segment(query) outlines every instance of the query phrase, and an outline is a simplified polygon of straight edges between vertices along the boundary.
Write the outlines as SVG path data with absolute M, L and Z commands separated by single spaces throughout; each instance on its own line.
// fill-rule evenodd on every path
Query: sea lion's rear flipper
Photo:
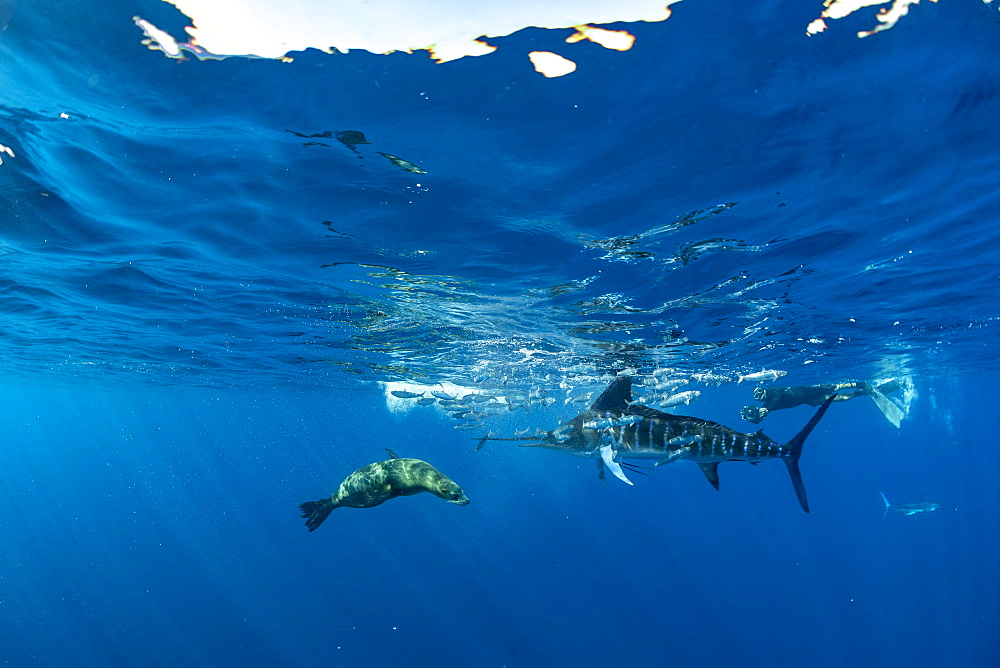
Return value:
M 305 524 L 310 532 L 314 531 L 328 516 L 336 506 L 329 497 L 318 501 L 307 502 L 300 504 L 301 517 L 308 519 Z
M 397 459 L 398 457 L 394 452 L 387 448 L 384 450 L 387 452 L 390 457 L 390 459 Z

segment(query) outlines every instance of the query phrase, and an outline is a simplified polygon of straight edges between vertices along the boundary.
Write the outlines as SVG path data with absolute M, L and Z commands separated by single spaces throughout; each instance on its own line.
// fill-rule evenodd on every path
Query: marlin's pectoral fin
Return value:
M 717 490 L 719 489 L 720 485 L 718 474 L 718 462 L 712 462 L 710 463 L 700 463 L 699 465 L 710 483 Z
M 614 461 L 614 452 L 610 444 L 606 444 L 600 448 L 601 457 L 607 468 L 611 471 L 613 475 L 629 485 L 634 485 L 625 475 L 620 465 Z

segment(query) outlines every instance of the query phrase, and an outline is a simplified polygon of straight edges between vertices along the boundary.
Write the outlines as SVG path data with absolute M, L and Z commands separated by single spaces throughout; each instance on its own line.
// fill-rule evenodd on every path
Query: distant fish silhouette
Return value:
M 916 514 L 935 511 L 941 508 L 940 504 L 929 501 L 922 501 L 917 503 L 897 504 L 890 503 L 884 493 L 880 492 L 885 504 L 885 509 L 882 517 L 883 521 L 890 510 L 909 516 Z

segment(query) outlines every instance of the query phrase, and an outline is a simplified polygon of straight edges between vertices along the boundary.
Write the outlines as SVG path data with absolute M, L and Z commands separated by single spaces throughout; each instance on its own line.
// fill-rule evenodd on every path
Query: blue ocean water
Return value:
M 920 3 L 892 29 L 867 38 L 878 8 L 859 11 L 811 38 L 804 31 L 823 3 L 682 1 L 667 22 L 611 25 L 637 36 L 629 52 L 564 42 L 570 31 L 529 28 L 491 41 L 497 52 L 436 65 L 423 53 L 299 52 L 290 64 L 266 59 L 174 60 L 143 45 L 136 14 L 178 36 L 191 21 L 168 3 L 0 1 L 0 196 L 0 361 L 5 438 L 0 450 L 0 658 L 8 665 L 681 666 L 994 666 L 1000 662 L 1000 456 L 994 444 L 1000 281 L 1000 125 L 1000 12 L 981 2 Z M 897 429 L 867 397 L 835 404 L 806 442 L 801 464 L 812 513 L 802 513 L 782 465 L 724 463 L 717 492 L 692 462 L 676 462 L 625 483 L 597 478 L 592 460 L 497 441 L 475 451 L 476 440 L 553 429 L 585 407 L 620 372 L 645 381 L 666 367 L 677 377 L 710 372 L 730 382 L 690 382 L 699 399 L 673 410 L 750 432 L 760 428 L 739 417 L 758 387 L 894 378 L 907 386 L 890 397 L 906 415 Z M 366 510 L 339 509 L 313 534 L 303 528 L 297 505 L 330 494 L 349 472 L 385 457 L 384 449 L 431 462 L 462 485 L 472 504 L 457 508 L 425 493 Z M 480 392 L 505 410 L 475 423 L 391 394 L 392 390 Z M 571 54 L 579 70 L 554 80 L 536 74 L 525 54 L 539 50 Z M 769 416 L 759 427 L 786 443 L 815 410 L 800 406 Z M 897 504 L 934 500 L 939 511 L 883 518 L 882 491 Z M 766 368 L 788 373 L 766 384 L 734 379 Z

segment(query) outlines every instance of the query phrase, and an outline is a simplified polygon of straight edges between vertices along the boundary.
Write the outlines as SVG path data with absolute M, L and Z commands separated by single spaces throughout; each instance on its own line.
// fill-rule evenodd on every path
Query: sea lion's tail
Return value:
M 310 532 L 314 531 L 328 516 L 336 506 L 329 497 L 317 501 L 305 502 L 300 505 L 301 517 L 306 518 L 305 524 Z

